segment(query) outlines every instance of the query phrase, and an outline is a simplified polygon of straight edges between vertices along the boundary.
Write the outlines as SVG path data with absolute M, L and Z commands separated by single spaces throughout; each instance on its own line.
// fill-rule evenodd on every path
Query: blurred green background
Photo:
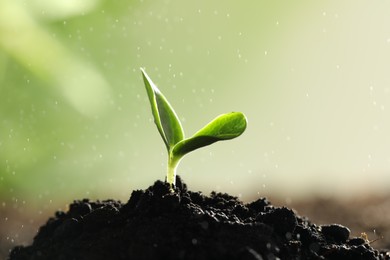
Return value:
M 134 1 L 105 0 L 63 1 L 37 0 L 0 0 L 0 229 L 3 233 L 0 243 L 11 245 L 29 242 L 38 226 L 57 209 L 65 209 L 67 203 L 80 198 L 103 199 L 112 198 L 126 201 L 133 189 L 146 188 L 157 179 L 164 179 L 167 159 L 164 145 L 154 124 L 139 68 L 144 67 L 172 104 L 182 121 L 186 132 L 189 136 L 220 113 L 242 111 L 248 116 L 249 124 L 246 133 L 237 139 L 201 149 L 185 157 L 177 170 L 192 190 L 227 192 L 247 200 L 256 196 L 275 195 L 293 198 L 316 195 L 351 196 L 368 192 L 384 192 L 390 183 L 390 15 L 390 2 L 376 1 L 217 1 L 142 0 Z

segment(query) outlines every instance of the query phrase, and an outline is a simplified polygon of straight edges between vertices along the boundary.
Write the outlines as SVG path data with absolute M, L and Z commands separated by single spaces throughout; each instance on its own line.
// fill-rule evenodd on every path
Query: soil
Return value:
M 11 252 L 9 260 L 34 259 L 66 260 L 71 259 L 172 259 L 240 259 L 244 260 L 277 259 L 340 259 L 346 260 L 373 259 L 390 259 L 390 250 L 375 250 L 364 237 L 351 237 L 349 228 L 338 224 L 316 225 L 307 218 L 299 216 L 295 211 L 286 207 L 277 207 L 272 205 L 264 198 L 245 204 L 236 197 L 225 194 L 212 192 L 208 197 L 199 192 L 190 192 L 178 176 L 175 191 L 170 193 L 167 183 L 157 181 L 148 189 L 134 191 L 126 204 L 114 200 L 98 201 L 83 200 L 72 203 L 67 212 L 56 212 L 55 217 L 51 218 L 40 229 L 31 246 L 17 246 Z

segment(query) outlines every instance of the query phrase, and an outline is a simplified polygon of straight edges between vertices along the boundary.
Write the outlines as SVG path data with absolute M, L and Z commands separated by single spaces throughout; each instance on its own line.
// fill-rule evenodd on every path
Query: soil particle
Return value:
M 325 238 L 328 242 L 341 243 L 345 243 L 348 239 L 350 235 L 350 231 L 348 228 L 338 224 L 333 224 L 331 225 L 322 225 L 321 227 L 321 231 Z
M 148 189 L 134 191 L 126 204 L 112 200 L 91 202 L 87 199 L 72 202 L 67 212 L 58 212 L 41 227 L 32 244 L 26 247 L 20 246 L 14 248 L 11 253 L 9 259 L 14 260 L 30 259 L 34 260 L 43 259 L 57 260 L 68 259 L 146 259 L 187 259 L 233 259 L 254 260 L 277 259 L 312 259 L 375 260 L 390 259 L 389 251 L 373 249 L 363 238 L 351 238 L 349 228 L 336 224 L 317 226 L 305 218 L 298 215 L 292 210 L 285 207 L 274 207 L 264 198 L 245 204 L 231 195 L 213 192 L 208 197 L 199 192 L 191 192 L 178 176 L 175 192 L 170 192 L 168 184 L 158 181 Z

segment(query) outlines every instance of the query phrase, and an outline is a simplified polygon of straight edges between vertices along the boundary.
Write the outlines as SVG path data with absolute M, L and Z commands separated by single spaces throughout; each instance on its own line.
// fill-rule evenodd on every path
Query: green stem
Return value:
M 180 158 L 173 158 L 173 157 L 170 153 L 168 161 L 167 177 L 167 181 L 170 185 L 171 190 L 173 190 L 173 186 L 175 185 L 176 177 L 176 170 L 178 165 L 180 161 Z

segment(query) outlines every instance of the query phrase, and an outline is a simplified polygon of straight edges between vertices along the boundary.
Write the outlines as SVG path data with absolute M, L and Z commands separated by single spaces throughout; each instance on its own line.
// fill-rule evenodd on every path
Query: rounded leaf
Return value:
M 185 139 L 181 141 L 174 146 L 172 151 L 172 155 L 179 158 L 192 151 L 197 149 L 211 144 L 215 142 L 220 141 L 227 140 L 235 138 L 239 136 L 245 131 L 247 124 L 247 120 L 244 114 L 240 112 L 232 112 L 230 113 L 224 114 L 217 117 L 200 130 L 194 134 L 191 138 Z

